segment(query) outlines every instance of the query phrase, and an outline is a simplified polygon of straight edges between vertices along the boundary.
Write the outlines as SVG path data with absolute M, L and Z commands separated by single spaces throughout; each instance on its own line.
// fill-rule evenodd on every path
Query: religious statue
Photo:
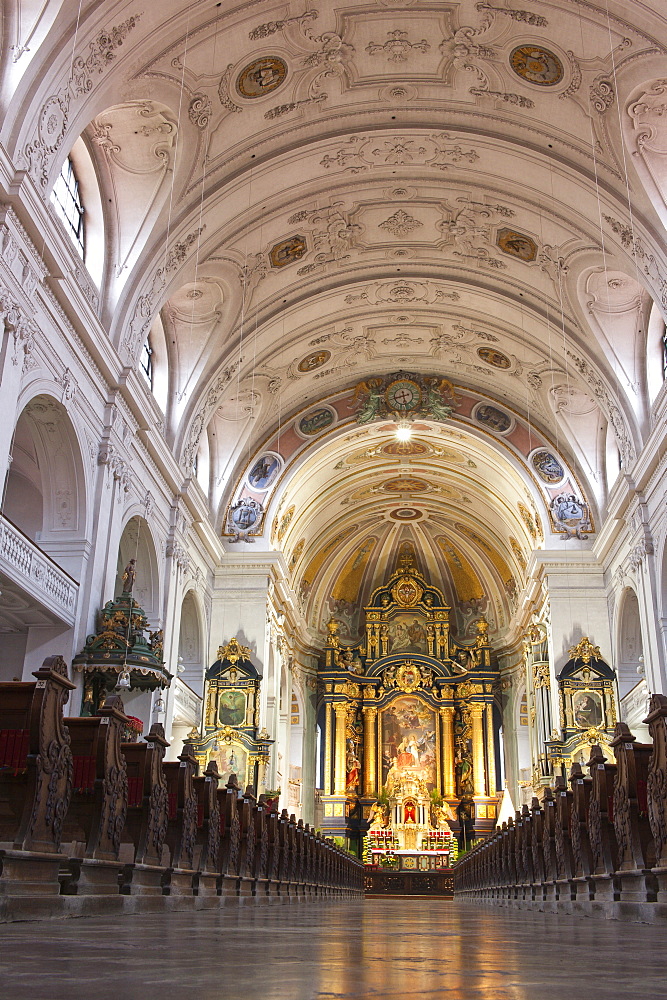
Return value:
M 123 593 L 127 594 L 131 594 L 133 589 L 136 578 L 136 571 L 135 567 L 136 561 L 133 557 L 124 569 L 122 578 L 123 588 Z
M 440 804 L 431 804 L 431 825 L 437 829 L 443 830 L 447 832 L 452 832 L 448 821 L 455 821 L 456 817 L 447 803 L 444 801 Z
M 346 756 L 346 791 L 356 791 L 359 787 L 360 769 L 361 765 L 359 760 L 355 753 L 353 741 L 349 739 L 348 744 L 348 748 Z
M 389 825 L 390 812 L 388 805 L 376 802 L 371 806 L 368 818 L 369 830 L 373 830 L 386 829 Z

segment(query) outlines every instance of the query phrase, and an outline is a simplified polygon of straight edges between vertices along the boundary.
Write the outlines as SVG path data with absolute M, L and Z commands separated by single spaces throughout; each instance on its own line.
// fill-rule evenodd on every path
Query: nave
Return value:
M 33 922 L 5 927 L 0 969 L 4 996 L 19 1000 L 43 996 L 51 1000 L 139 1000 L 158 995 L 174 1000 L 369 1000 L 528 1000 L 545 997 L 566 997 L 570 1000 L 610 1000 L 635 994 L 645 1000 L 664 1000 L 663 930 L 654 926 L 512 911 L 451 901 L 386 898 L 284 907 L 231 906 L 210 911 L 134 916 L 117 921 L 101 918 L 40 923 L 38 936 Z

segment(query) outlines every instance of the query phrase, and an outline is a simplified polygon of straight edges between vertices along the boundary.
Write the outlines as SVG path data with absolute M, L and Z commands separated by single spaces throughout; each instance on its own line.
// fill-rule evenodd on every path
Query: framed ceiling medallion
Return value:
M 421 519 L 423 515 L 422 511 L 413 507 L 402 507 L 394 509 L 390 513 L 390 517 L 395 520 L 403 522 L 406 521 L 413 521 Z
M 563 79 L 564 71 L 562 62 L 553 52 L 539 45 L 523 44 L 513 48 L 509 58 L 511 69 L 522 79 L 537 86 L 549 87 L 558 85 Z
M 392 382 L 388 385 L 385 391 L 385 398 L 388 408 L 397 413 L 403 413 L 410 412 L 419 407 L 422 399 L 422 392 L 420 387 L 416 382 L 409 379 L 400 379 Z
M 505 370 L 511 368 L 511 361 L 506 355 L 494 348 L 484 346 L 477 349 L 477 355 L 487 364 L 498 369 Z
M 508 228 L 502 228 L 497 235 L 497 245 L 501 251 L 509 255 L 514 256 L 525 262 L 531 262 L 536 260 L 537 256 L 538 246 L 534 239 L 527 235 Z
M 247 65 L 240 73 L 236 82 L 236 89 L 239 95 L 247 99 L 255 99 L 275 91 L 284 81 L 287 75 L 288 68 L 284 60 L 276 56 L 267 56 L 255 60 Z
M 297 371 L 302 374 L 306 374 L 319 368 L 326 364 L 331 357 L 331 352 L 327 350 L 319 350 L 304 357 L 297 365 Z
M 305 238 L 301 235 L 295 235 L 284 240 L 272 246 L 269 252 L 269 257 L 270 263 L 273 268 L 281 268 L 301 259 L 307 250 L 307 243 Z

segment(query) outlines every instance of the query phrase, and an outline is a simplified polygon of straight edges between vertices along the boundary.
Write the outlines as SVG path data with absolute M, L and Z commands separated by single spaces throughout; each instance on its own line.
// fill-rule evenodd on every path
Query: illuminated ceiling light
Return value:
M 407 419 L 403 418 L 398 421 L 396 433 L 396 437 L 399 442 L 406 442 L 410 440 L 412 435 L 412 429 L 410 423 Z

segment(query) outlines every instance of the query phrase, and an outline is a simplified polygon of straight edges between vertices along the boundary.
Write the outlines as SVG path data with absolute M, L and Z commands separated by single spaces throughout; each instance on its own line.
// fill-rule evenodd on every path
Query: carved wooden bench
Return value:
M 189 753 L 186 746 L 183 754 L 175 761 L 163 762 L 163 770 L 167 786 L 168 816 L 166 838 L 166 842 L 170 852 L 170 867 L 165 874 L 164 885 L 165 895 L 191 895 L 196 887 L 197 874 L 194 865 L 198 813 L 197 796 L 193 783 L 198 767 L 196 759 Z
M 161 895 L 166 866 L 162 864 L 162 857 L 167 831 L 169 809 L 167 780 L 163 768 L 163 758 L 169 744 L 165 738 L 162 724 L 154 723 L 144 742 L 122 743 L 121 748 L 126 763 L 128 784 L 128 803 L 126 821 L 122 836 L 123 842 L 133 844 L 134 862 L 123 866 L 121 882 L 121 893 L 131 895 L 139 894 Z
M 59 893 L 58 870 L 62 857 L 60 850 L 64 816 L 68 808 L 72 787 L 72 759 L 69 734 L 63 722 L 63 708 L 74 686 L 67 677 L 67 666 L 61 656 L 45 658 L 42 668 L 34 672 L 35 682 L 0 683 L 0 844 L 0 894 L 50 895 Z
M 127 815 L 128 789 L 126 762 L 121 750 L 121 733 L 127 722 L 121 698 L 111 694 L 95 717 L 69 717 L 65 721 L 70 731 L 74 770 L 72 801 L 64 823 L 63 838 L 81 844 L 61 875 L 62 893 L 67 894 L 118 893 L 121 865 L 119 861 L 122 835 Z

